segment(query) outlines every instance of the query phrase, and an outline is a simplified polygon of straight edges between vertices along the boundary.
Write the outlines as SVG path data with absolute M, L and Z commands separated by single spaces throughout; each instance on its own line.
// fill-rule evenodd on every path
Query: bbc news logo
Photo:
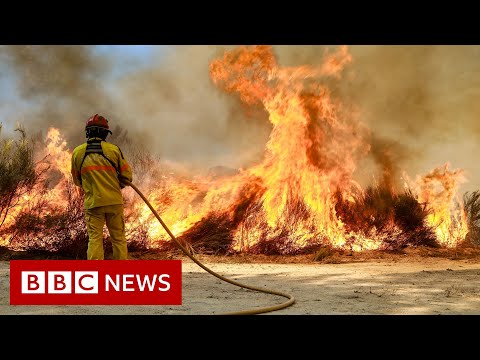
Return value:
M 182 297 L 181 260 L 88 260 L 10 260 L 10 305 L 181 305 Z

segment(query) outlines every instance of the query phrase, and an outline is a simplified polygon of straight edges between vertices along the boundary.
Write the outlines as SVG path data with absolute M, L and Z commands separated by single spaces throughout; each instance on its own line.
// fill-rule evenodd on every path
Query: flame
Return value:
M 261 106 L 268 112 L 272 128 L 262 161 L 248 169 L 239 169 L 235 175 L 216 177 L 203 176 L 187 177 L 163 171 L 161 178 L 134 172 L 134 182 L 140 182 L 147 190 L 147 197 L 175 236 L 186 234 L 211 216 L 229 220 L 234 250 L 247 251 L 260 243 L 285 241 L 297 248 L 307 247 L 311 244 L 326 244 L 336 248 L 346 248 L 356 251 L 378 249 L 388 240 L 401 235 L 402 229 L 390 220 L 387 232 L 375 227 L 353 230 L 337 212 L 339 190 L 346 204 L 355 203 L 355 196 L 364 191 L 353 177 L 359 160 L 369 153 L 370 130 L 360 120 L 360 111 L 355 107 L 344 104 L 333 96 L 327 84 L 340 79 L 344 70 L 353 60 L 346 46 L 339 47 L 337 51 L 325 54 L 323 62 L 317 66 L 282 67 L 277 62 L 270 46 L 238 47 L 237 48 L 212 61 L 209 70 L 214 84 L 225 91 L 239 96 L 246 106 Z M 414 185 L 419 201 L 428 204 L 432 211 L 426 219 L 433 228 L 441 246 L 453 247 L 463 240 L 467 232 L 465 213 L 458 199 L 458 186 L 464 179 L 462 170 L 449 171 L 447 164 L 423 176 L 418 176 Z M 68 206 L 65 191 L 71 182 L 70 167 L 71 153 L 57 128 L 50 128 L 45 141 L 45 152 L 48 156 L 50 167 L 62 176 L 49 190 L 47 196 L 51 206 L 64 207 Z M 150 209 L 136 196 L 130 187 L 124 190 L 126 212 L 133 216 L 126 226 L 126 232 L 133 233 L 140 228 L 144 229 L 152 247 L 170 238 L 151 213 Z M 13 223 L 15 216 L 26 209 L 35 195 L 33 190 L 11 214 L 7 222 Z M 160 169 L 162 165 L 158 162 L 152 167 Z
M 451 248 L 457 246 L 460 242 L 464 240 L 468 232 L 467 218 L 460 198 L 458 195 L 458 185 L 466 181 L 463 170 L 459 169 L 452 171 L 449 170 L 449 163 L 445 163 L 444 165 L 436 168 L 424 176 L 418 176 L 416 182 L 419 195 L 419 201 L 427 204 L 431 207 L 431 212 L 427 218 L 430 225 L 435 228 L 439 243 L 443 246 Z
M 64 179 L 70 179 L 71 153 L 67 148 L 67 144 L 65 140 L 61 136 L 59 129 L 55 128 L 50 128 L 47 133 L 46 140 L 46 151 L 54 168 L 62 173 Z
M 266 189 L 259 199 L 268 226 L 273 234 L 290 225 L 292 215 L 287 208 L 293 204 L 305 207 L 304 218 L 291 235 L 301 245 L 313 238 L 326 238 L 335 246 L 342 246 L 347 242 L 342 223 L 335 213 L 333 191 L 341 187 L 347 194 L 356 184 L 352 178 L 359 157 L 370 149 L 365 139 L 369 131 L 358 121 L 356 111 L 343 109 L 341 104 L 332 99 L 328 88 L 319 82 L 308 82 L 311 78 L 339 77 L 342 70 L 352 59 L 346 47 L 342 47 L 335 53 L 328 56 L 323 64 L 316 68 L 307 67 L 285 68 L 278 66 L 269 47 L 260 46 L 252 49 L 242 48 L 225 54 L 224 58 L 213 62 L 211 66 L 211 76 L 216 84 L 222 86 L 228 92 L 237 92 L 246 103 L 261 103 L 268 112 L 273 129 L 267 144 L 265 159 L 261 164 L 247 170 L 248 174 L 258 178 Z M 259 234 L 263 216 L 257 216 L 256 225 L 249 228 L 249 234 Z
M 20 214 L 27 212 L 31 212 L 36 205 L 41 201 L 50 205 L 43 208 L 42 215 L 49 215 L 57 208 L 65 208 L 67 205 L 67 200 L 64 192 L 67 182 L 71 181 L 70 169 L 71 153 L 68 149 L 65 141 L 57 128 L 49 128 L 45 140 L 45 147 L 42 152 L 36 155 L 37 160 L 36 171 L 39 173 L 49 175 L 53 172 L 57 171 L 61 175 L 59 180 L 48 188 L 45 188 L 45 183 L 42 181 L 37 182 L 32 189 L 27 190 L 17 204 L 11 208 L 2 226 L 4 228 L 8 228 L 14 225 Z M 0 245 L 7 246 L 10 242 L 11 238 L 11 234 L 0 235 Z

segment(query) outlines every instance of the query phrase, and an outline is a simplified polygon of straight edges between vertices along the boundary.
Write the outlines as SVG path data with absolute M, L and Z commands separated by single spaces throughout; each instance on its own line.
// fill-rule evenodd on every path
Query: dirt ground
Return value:
M 346 254 L 331 254 L 313 262 L 312 256 L 283 257 L 279 256 L 235 256 L 231 257 L 211 256 L 198 256 L 199 260 L 216 273 L 244 284 L 290 294 L 295 298 L 295 303 L 289 307 L 261 315 L 367 315 L 382 314 L 389 315 L 480 314 L 480 250 L 455 251 L 437 250 L 414 250 L 398 253 Z M 182 259 L 183 305 L 170 306 L 10 306 L 9 301 L 9 259 L 0 261 L 0 314 L 11 315 L 32 314 L 48 315 L 52 314 L 84 315 L 214 315 L 282 304 L 289 300 L 284 297 L 245 289 L 220 280 L 204 270 L 187 257 L 177 256 L 172 258 Z M 161 257 L 151 253 L 131 254 L 131 259 L 156 259 Z

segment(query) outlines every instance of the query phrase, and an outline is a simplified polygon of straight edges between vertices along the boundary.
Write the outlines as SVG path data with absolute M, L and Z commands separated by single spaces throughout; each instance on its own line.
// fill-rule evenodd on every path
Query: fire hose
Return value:
M 176 243 L 186 256 L 187 256 L 200 267 L 212 275 L 223 281 L 237 286 L 243 288 L 251 290 L 284 297 L 289 300 L 281 304 L 277 305 L 234 312 L 225 313 L 219 315 L 250 315 L 276 311 L 287 307 L 294 304 L 295 300 L 293 296 L 287 293 L 262 288 L 244 284 L 227 278 L 213 271 L 203 264 L 190 253 L 185 246 L 180 243 L 172 233 L 148 200 L 136 186 L 128 180 L 122 179 L 122 182 L 132 187 L 144 201 L 168 234 Z

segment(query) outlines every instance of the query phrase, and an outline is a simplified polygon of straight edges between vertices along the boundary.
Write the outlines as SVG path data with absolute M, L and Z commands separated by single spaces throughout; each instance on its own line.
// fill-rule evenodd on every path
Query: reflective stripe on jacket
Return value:
M 116 171 L 118 170 L 121 177 L 132 181 L 132 170 L 127 162 L 118 146 L 101 140 L 101 145 L 103 153 L 112 163 L 99 153 L 90 153 L 84 159 L 87 143 L 80 145 L 73 150 L 71 162 L 71 172 L 75 185 L 82 187 L 85 193 L 84 206 L 87 209 L 103 206 L 119 204 L 123 204 L 123 198 L 120 183 Z

